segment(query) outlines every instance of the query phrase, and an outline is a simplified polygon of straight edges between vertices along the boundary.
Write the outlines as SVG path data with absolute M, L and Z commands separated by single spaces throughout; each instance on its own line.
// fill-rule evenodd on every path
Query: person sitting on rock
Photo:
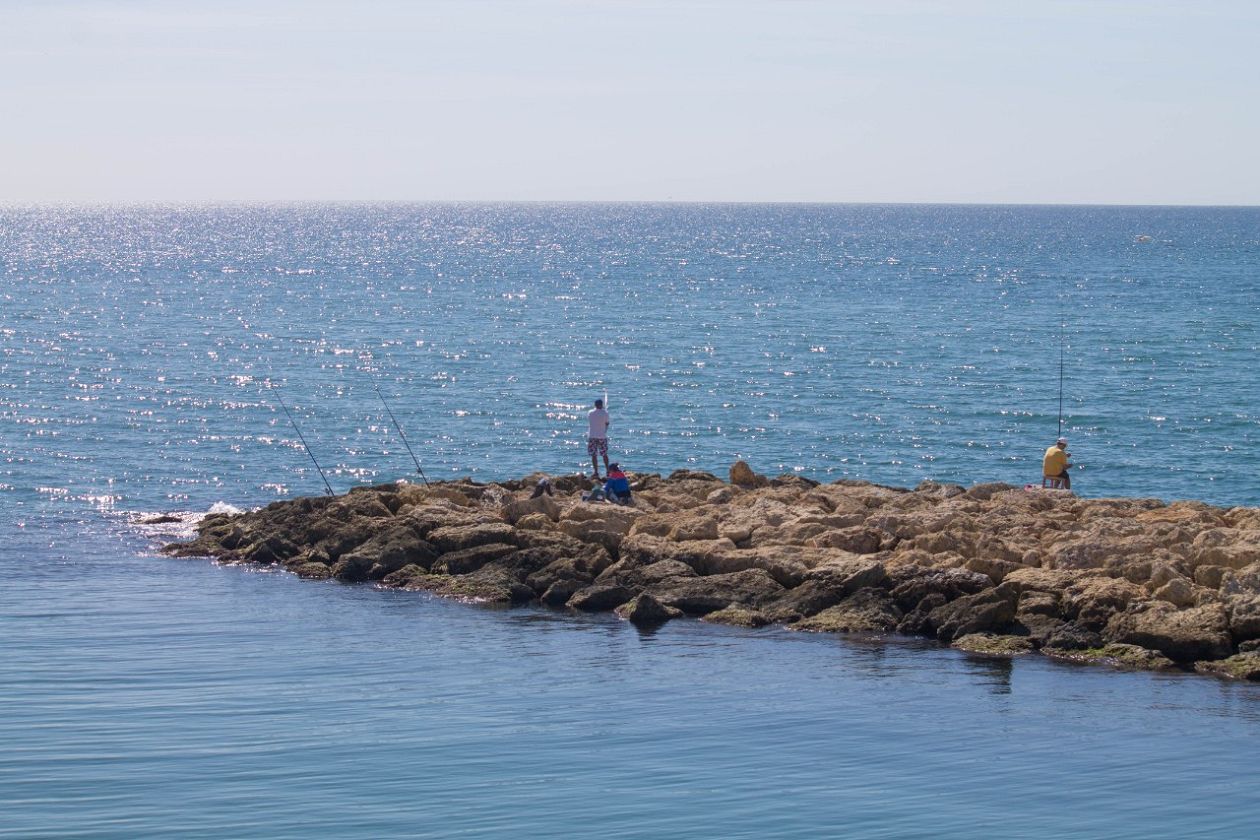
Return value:
M 1070 453 L 1066 452 L 1067 439 L 1060 437 L 1055 444 L 1046 450 L 1043 460 L 1043 478 L 1060 480 L 1064 489 L 1071 489 L 1070 477 L 1068 472 L 1072 465 L 1069 461 Z
M 628 479 L 617 463 L 613 463 L 607 466 L 607 479 L 604 485 L 603 491 L 610 501 L 625 505 L 632 504 L 631 488 Z

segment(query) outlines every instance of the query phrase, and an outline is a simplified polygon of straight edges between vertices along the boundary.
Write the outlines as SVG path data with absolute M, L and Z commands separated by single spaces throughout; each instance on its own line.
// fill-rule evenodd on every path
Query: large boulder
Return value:
M 502 522 L 494 522 L 472 525 L 457 525 L 437 528 L 428 534 L 428 541 L 442 554 L 458 551 L 489 544 L 504 544 L 515 545 L 517 541 L 516 532 L 510 525 Z
M 766 611 L 773 621 L 791 621 L 814 615 L 839 603 L 847 597 L 861 589 L 878 587 L 886 581 L 887 575 L 882 564 L 872 558 L 855 555 L 847 555 L 830 558 L 806 573 L 802 582 L 791 588 Z
M 465 575 L 476 571 L 490 563 L 513 554 L 519 549 L 514 545 L 503 543 L 491 543 L 478 545 L 441 555 L 431 566 L 431 570 L 437 574 Z
M 1116 613 L 1123 610 L 1131 603 L 1143 599 L 1144 594 L 1141 588 L 1125 579 L 1100 576 L 1087 576 L 1068 585 L 1063 591 L 1061 598 L 1064 617 L 1100 631 Z
M 632 599 L 649 587 L 665 584 L 680 578 L 693 578 L 697 575 L 692 568 L 676 561 L 662 561 L 646 565 L 638 565 L 632 561 L 623 559 L 605 569 L 591 584 L 577 589 L 566 603 L 568 607 L 584 611 L 602 611 L 612 609 Z
M 603 546 L 586 545 L 581 551 L 557 553 L 545 548 L 524 549 L 520 554 L 534 556 L 541 562 L 545 561 L 541 568 L 527 575 L 526 583 L 541 595 L 560 581 L 570 581 L 580 585 L 575 587 L 573 591 L 590 583 L 614 562 Z
M 933 594 L 940 595 L 947 602 L 963 596 L 977 593 L 992 587 L 992 581 L 986 575 L 959 568 L 933 568 L 914 565 L 904 565 L 888 569 L 890 591 L 893 598 L 903 610 L 915 609 L 926 596 Z
M 1214 604 L 1184 610 L 1180 610 L 1165 602 L 1148 602 L 1131 605 L 1126 611 L 1113 616 L 1103 632 L 1104 641 L 1129 644 L 1157 650 L 1177 662 L 1189 663 L 1199 660 L 1213 660 L 1228 657 L 1232 652 L 1226 611 L 1222 605 Z
M 791 629 L 820 632 L 886 633 L 895 629 L 902 617 L 901 611 L 886 592 L 872 588 L 867 588 L 858 591 L 834 606 L 825 609 L 815 615 L 802 619 L 790 625 Z
M 415 528 L 408 524 L 394 526 L 380 532 L 341 557 L 340 562 L 353 580 L 377 580 L 410 564 L 416 564 L 428 568 L 437 556 L 437 552 L 431 544 L 419 536 Z
M 513 501 L 502 507 L 502 514 L 507 521 L 515 526 L 520 520 L 527 516 L 541 514 L 553 522 L 559 520 L 561 513 L 561 508 L 559 504 L 552 496 L 544 495 L 535 498 Z
M 427 591 L 440 596 L 473 603 L 491 603 L 510 604 L 527 602 L 533 598 L 534 592 L 513 577 L 505 569 L 489 566 L 467 575 L 434 574 L 417 565 L 411 565 L 389 575 L 382 582 L 385 586 L 417 591 Z
M 1260 652 L 1245 652 L 1221 660 L 1196 662 L 1195 667 L 1196 672 L 1236 679 L 1250 681 L 1260 681 Z
M 749 569 L 737 572 L 700 577 L 675 577 L 652 585 L 649 591 L 663 604 L 680 609 L 689 615 L 703 615 L 733 605 L 759 607 L 772 601 L 783 592 L 783 587 L 762 569 Z
M 961 597 L 932 611 L 928 618 L 939 640 L 950 643 L 954 638 L 967 634 L 1001 630 L 1011 624 L 1014 620 L 1019 593 L 1012 587 L 1002 585 L 974 594 Z
M 1058 596 L 1054 593 L 1027 590 L 1020 593 L 1014 621 L 1014 632 L 1027 637 L 1035 645 L 1039 647 L 1045 645 L 1053 635 L 1061 630 L 1065 623 L 1061 616 L 1061 609 Z
M 1255 639 L 1260 639 L 1260 595 L 1241 595 L 1229 597 L 1226 603 L 1229 619 L 1229 630 L 1234 642 L 1239 643 Z

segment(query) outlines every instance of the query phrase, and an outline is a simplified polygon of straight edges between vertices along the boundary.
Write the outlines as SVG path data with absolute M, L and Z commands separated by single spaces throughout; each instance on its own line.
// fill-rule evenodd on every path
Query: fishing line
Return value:
M 278 390 L 275 395 L 286 416 L 296 432 L 303 447 L 314 465 L 322 480 L 328 496 L 336 496 L 324 472 L 319 464 L 295 419 L 280 395 Z M 242 317 L 238 316 L 238 322 L 246 335 L 251 335 L 249 326 Z M 268 362 L 268 383 L 274 381 L 274 375 Z M 266 389 L 271 390 L 272 386 L 268 384 Z
M 323 471 L 306 441 L 302 432 L 283 400 L 278 391 L 276 391 L 276 398 L 298 435 L 307 453 L 322 479 L 328 495 L 332 497 L 336 495 L 332 489 Z
M 386 410 L 394 426 L 413 460 L 417 471 L 423 480 L 426 486 L 430 484 L 426 476 L 400 425 L 396 419 L 388 403 L 385 399 L 378 386 L 373 383 L 373 388 Z
M 1063 291 L 1063 278 L 1061 274 L 1060 279 L 1059 299 L 1060 321 L 1060 343 L 1059 389 L 1058 428 L 1057 438 L 1061 438 L 1063 429 L 1063 405 L 1064 383 L 1064 357 L 1065 335 L 1065 311 Z

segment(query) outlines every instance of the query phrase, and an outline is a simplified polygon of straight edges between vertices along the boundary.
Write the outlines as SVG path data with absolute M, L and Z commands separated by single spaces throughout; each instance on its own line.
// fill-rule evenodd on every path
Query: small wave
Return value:
M 197 534 L 197 526 L 207 516 L 215 514 L 237 514 L 243 512 L 240 508 L 224 502 L 216 502 L 207 511 L 120 511 L 116 513 L 124 519 L 128 527 L 150 539 L 164 541 L 186 540 L 193 539 Z

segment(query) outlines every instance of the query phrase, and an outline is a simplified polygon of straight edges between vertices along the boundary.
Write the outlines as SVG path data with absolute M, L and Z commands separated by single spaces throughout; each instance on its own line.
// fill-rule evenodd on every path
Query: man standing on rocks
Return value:
M 594 407 L 588 414 L 588 422 L 589 426 L 587 451 L 591 458 L 593 467 L 594 479 L 598 481 L 600 477 L 598 469 L 598 458 L 601 454 L 607 472 L 609 464 L 607 430 L 611 422 L 609 413 L 604 407 L 604 401 L 597 398 L 594 402 Z
M 1070 453 L 1066 452 L 1067 442 L 1066 438 L 1059 438 L 1055 444 L 1047 449 L 1043 459 L 1043 477 L 1061 480 L 1064 489 L 1071 489 L 1069 470 L 1073 466 L 1069 462 Z

